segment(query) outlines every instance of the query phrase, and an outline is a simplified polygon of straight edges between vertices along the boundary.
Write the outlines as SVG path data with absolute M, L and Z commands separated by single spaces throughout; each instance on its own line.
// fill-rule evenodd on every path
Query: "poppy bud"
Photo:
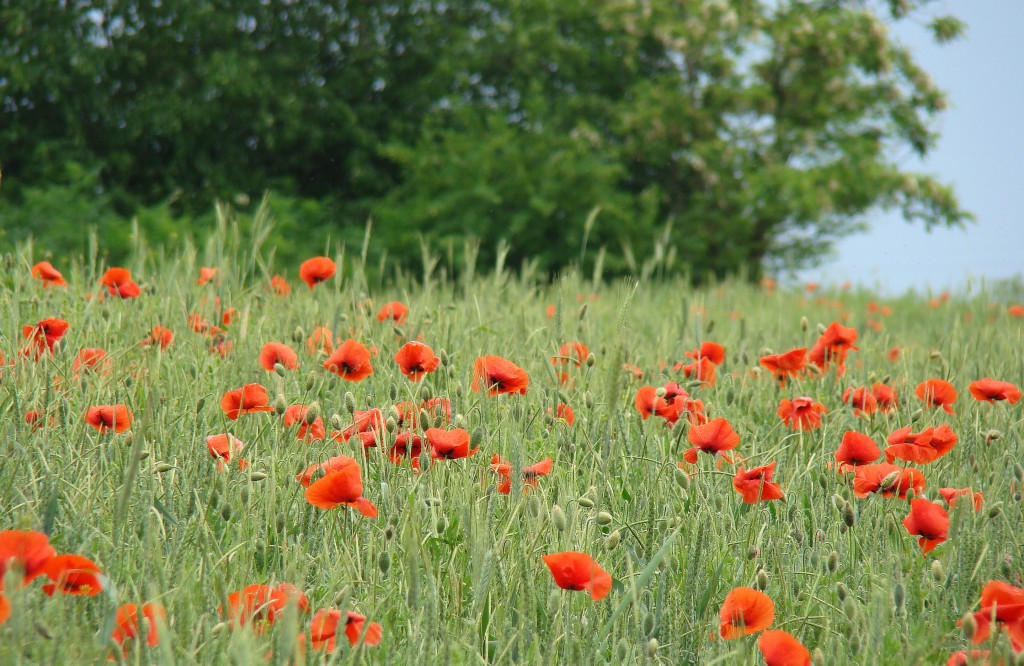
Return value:
M 595 506 L 594 501 L 586 497 L 581 497 L 578 501 L 579 505 L 585 508 L 592 508 Z
M 601 526 L 605 526 L 610 524 L 612 522 L 613 518 L 611 514 L 607 512 L 602 511 L 597 514 L 596 519 L 597 524 Z
M 586 391 L 583 395 L 583 403 L 588 409 L 593 408 L 594 404 L 594 400 L 593 396 L 590 391 Z
M 806 316 L 802 316 L 800 320 L 800 327 L 802 331 L 806 332 L 809 328 L 809 321 Z
M 1024 482 L 1024 466 L 1018 463 L 1014 467 L 1014 475 L 1018 481 Z
M 991 507 L 988 512 L 988 516 L 990 519 L 994 519 L 998 517 L 1001 513 L 1001 509 L 1000 505 L 996 504 Z
M 378 566 L 383 575 L 387 575 L 390 569 L 391 565 L 391 560 L 390 556 L 387 551 L 382 551 L 379 556 L 378 561 Z
M 845 601 L 849 595 L 849 590 L 844 583 L 840 582 L 836 586 L 836 592 L 838 597 L 841 602 L 845 602 Z
M 850 622 L 855 622 L 858 614 L 858 608 L 856 600 L 852 597 L 847 597 L 844 602 L 843 609 L 845 615 L 846 615 Z
M 315 372 L 311 371 L 308 376 L 305 387 L 306 392 L 311 392 L 317 380 L 317 376 Z
M 303 329 L 301 326 L 297 326 L 293 332 L 292 337 L 293 342 L 297 343 L 301 343 L 305 338 L 305 334 Z
M 673 473 L 676 483 L 685 490 L 689 489 L 691 481 L 689 476 L 683 469 L 676 467 Z
M 419 460 L 421 469 L 427 469 L 430 465 L 431 461 L 431 457 L 430 452 L 428 448 L 424 447 L 421 451 Z
M 282 377 L 284 377 L 286 373 L 285 367 L 280 363 L 274 363 L 273 369 L 276 374 Z
M 658 387 L 655 391 L 655 395 L 659 398 L 664 398 L 664 397 L 667 393 L 666 389 L 663 387 Z
M 649 640 L 647 644 L 647 653 L 649 658 L 654 659 L 656 655 L 657 651 L 659 647 L 659 643 L 657 639 L 652 637 Z
M 319 415 L 320 406 L 318 402 L 314 402 L 307 407 L 305 418 L 305 422 L 307 425 L 311 425 L 315 422 Z
M 385 540 L 390 541 L 394 536 L 394 527 L 392 524 L 388 524 L 385 529 L 384 535 Z
M 890 491 L 896 483 L 901 474 L 901 471 L 894 471 L 884 477 L 879 486 L 882 491 Z
M 393 333 L 400 338 L 405 338 L 405 333 L 403 329 L 397 326 L 393 326 Z
M 812 654 L 812 662 L 813 666 L 825 666 L 826 663 L 823 651 L 819 648 L 815 648 Z
M 439 516 L 435 523 L 435 533 L 439 535 L 443 534 L 446 530 L 448 526 L 447 519 L 443 516 Z
M 333 605 L 337 607 L 344 607 L 347 603 L 348 598 L 349 594 L 349 590 L 348 586 L 343 586 L 336 594 L 333 600 Z
M 834 573 L 838 567 L 838 555 L 835 551 L 831 551 L 828 556 L 826 564 L 827 568 L 830 573 Z
M 159 462 L 154 467 L 154 471 L 161 474 L 174 469 L 174 465 L 164 462 Z
M 923 417 L 924 413 L 923 409 L 918 408 L 912 413 L 910 419 L 912 423 L 916 423 Z
M 613 550 L 617 547 L 621 540 L 621 533 L 619 530 L 615 530 L 609 534 L 605 541 L 605 546 L 606 550 Z
M 942 353 L 937 350 L 933 350 L 929 352 L 929 360 L 938 361 L 942 359 Z
M 841 512 L 844 523 L 849 527 L 853 527 L 855 520 L 855 516 L 853 507 L 850 502 L 846 502 L 843 506 Z
M 629 647 L 627 641 L 624 639 L 620 639 L 620 640 L 616 647 L 616 659 L 618 663 L 626 663 L 629 653 Z
M 336 413 L 331 415 L 330 420 L 333 429 L 337 430 L 341 430 L 343 426 L 343 422 L 342 417 Z
M 282 512 L 278 512 L 275 518 L 275 527 L 278 532 L 283 532 L 285 528 L 286 524 L 286 515 Z
M 1003 433 L 999 431 L 994 429 L 990 429 L 983 433 L 984 437 L 986 443 L 990 443 L 994 441 L 999 440 L 1003 435 Z
M 427 386 L 423 386 L 420 391 L 419 397 L 421 401 L 427 401 L 433 397 L 431 389 Z
M 453 425 L 459 428 L 464 428 L 465 424 L 465 417 L 461 414 L 456 414 L 453 418 Z
M 595 354 L 591 352 L 587 356 L 585 361 L 588 368 L 594 366 L 596 362 L 596 358 Z
M 931 565 L 931 572 L 933 577 L 936 581 L 940 583 L 944 582 L 946 577 L 944 569 L 940 561 L 938 560 L 934 560 Z
M 144 450 L 140 452 L 139 456 L 139 460 L 141 461 L 146 459 L 150 456 L 151 452 L 147 450 Z
M 531 495 L 528 507 L 530 514 L 535 518 L 541 516 L 544 510 L 543 500 L 537 495 Z
M 231 515 L 231 509 L 230 505 L 225 503 L 221 508 L 221 514 L 222 518 L 226 521 L 230 519 Z
M 580 320 L 584 318 L 587 312 L 589 304 L 588 303 L 584 303 L 579 309 L 576 317 Z
M 449 355 L 448 355 L 447 351 L 442 348 L 440 348 L 437 354 L 441 362 L 441 364 L 446 366 L 449 365 L 450 359 Z
M 967 640 L 972 640 L 977 630 L 977 622 L 973 613 L 967 612 L 960 621 L 963 635 Z
M 768 581 L 768 577 L 767 572 L 763 569 L 759 569 L 757 573 L 756 580 L 756 588 L 762 591 L 767 588 Z
M 229 622 L 220 622 L 212 627 L 211 632 L 215 637 L 227 630 L 230 626 Z M 118 649 L 122 649 L 120 645 L 117 645 Z
M 462 381 L 456 383 L 455 388 L 455 393 L 457 397 L 461 398 L 464 394 L 464 389 Z
M 567 518 L 564 512 L 560 506 L 554 503 L 551 510 L 551 516 L 552 522 L 556 529 L 560 531 L 565 531 L 568 526 Z
M 258 482 L 266 479 L 268 475 L 266 472 L 258 471 L 254 471 L 249 475 L 249 479 L 254 482 Z
M 284 414 L 288 406 L 286 397 L 282 394 L 278 394 L 275 399 L 274 406 L 275 412 L 279 415 Z
M 397 422 L 393 417 L 389 416 L 386 421 L 386 430 L 390 433 L 394 433 L 397 428 Z
M 893 594 L 895 609 L 899 612 L 903 608 L 905 601 L 905 589 L 902 583 L 896 583 Z
M 823 324 L 819 322 L 817 325 L 817 329 L 819 333 L 823 335 L 827 330 L 827 327 Z
M 343 399 L 345 408 L 350 414 L 354 413 L 356 407 L 356 403 L 354 395 L 350 392 L 347 391 L 344 395 L 344 399 Z

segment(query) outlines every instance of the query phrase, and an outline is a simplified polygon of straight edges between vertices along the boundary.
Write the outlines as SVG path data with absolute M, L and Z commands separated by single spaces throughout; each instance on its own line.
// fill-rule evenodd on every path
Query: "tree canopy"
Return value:
M 356 241 L 370 216 L 375 220 L 375 237 L 394 259 L 417 262 L 422 239 L 437 245 L 469 235 L 479 237 L 484 258 L 507 239 L 510 262 L 536 260 L 542 270 L 555 270 L 580 257 L 581 247 L 606 248 L 608 270 L 623 273 L 658 248 L 697 277 L 813 263 L 834 239 L 857 230 L 871 211 L 897 208 L 907 220 L 928 225 L 957 225 L 969 219 L 949 186 L 899 165 L 907 151 L 924 156 L 935 143 L 934 119 L 946 106 L 946 97 L 889 31 L 892 23 L 926 16 L 928 0 L 446 0 L 330 1 L 308 0 L 70 0 L 60 3 L 0 0 L 0 162 L 4 173 L 0 226 L 9 241 L 33 232 L 57 252 L 81 248 L 84 223 L 99 224 L 114 253 L 124 243 L 122 218 L 135 214 L 159 235 L 211 209 L 214 199 L 253 201 L 266 189 L 282 196 L 281 255 L 299 257 L 327 239 Z M 955 17 L 928 17 L 936 40 L 949 42 L 964 31 Z

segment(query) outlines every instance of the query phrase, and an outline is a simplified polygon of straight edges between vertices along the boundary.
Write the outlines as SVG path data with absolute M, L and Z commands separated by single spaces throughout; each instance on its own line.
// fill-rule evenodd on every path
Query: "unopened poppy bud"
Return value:
M 1024 482 L 1024 466 L 1018 463 L 1014 467 L 1014 475 L 1018 481 Z
M 354 395 L 350 392 L 346 392 L 344 395 L 344 405 L 346 410 L 351 414 L 355 412 L 356 403 Z
M 817 329 L 819 333 L 819 334 L 823 334 L 826 332 L 827 328 L 825 325 L 819 322 L 817 325 Z
M 337 592 L 333 600 L 333 606 L 345 606 L 348 599 L 349 594 L 349 590 L 348 586 L 344 586 Z
M 593 367 L 596 363 L 596 357 L 594 353 L 589 353 L 586 358 L 586 363 L 587 367 Z
M 221 514 L 222 518 L 226 521 L 230 519 L 232 511 L 230 505 L 224 504 L 221 508 Z
M 588 409 L 593 408 L 594 404 L 594 400 L 593 396 L 590 391 L 586 391 L 583 395 L 583 403 Z
M 929 353 L 929 359 L 933 361 L 942 360 L 942 353 L 938 350 L 931 350 Z
M 443 516 L 439 516 L 435 524 L 435 530 L 436 534 L 443 534 L 447 530 L 448 524 L 447 519 Z
M 46 626 L 41 623 L 37 621 L 32 623 L 35 630 L 40 636 L 46 640 L 52 640 L 53 636 Z
M 901 474 L 901 471 L 894 471 L 887 475 L 881 480 L 880 486 L 880 490 L 887 491 L 891 490 L 896 483 Z
M 802 331 L 806 332 L 809 328 L 810 324 L 808 319 L 806 316 L 802 316 L 800 320 L 800 327 Z
M 846 502 L 843 506 L 841 512 L 844 523 L 849 527 L 853 527 L 855 520 L 855 515 L 853 507 L 850 502 Z
M 284 377 L 286 373 L 285 367 L 280 363 L 275 363 L 273 367 L 275 373 L 280 376 Z
M 902 610 L 905 602 L 905 589 L 902 583 L 896 583 L 893 594 L 895 609 L 898 611 Z
M 543 500 L 537 495 L 531 495 L 528 507 L 530 514 L 535 518 L 541 516 L 544 510 Z
M 437 354 L 440 360 L 441 364 L 447 366 L 450 361 L 449 355 L 445 349 L 441 348 Z
M 830 573 L 834 573 L 838 567 L 838 555 L 836 551 L 831 551 L 828 556 L 826 563 L 827 568 Z
M 220 622 L 212 627 L 211 632 L 215 637 L 229 629 L 230 625 L 228 622 Z M 120 645 L 118 645 L 118 649 L 122 649 Z
M 123 443 L 127 446 L 131 446 L 134 441 L 134 433 L 128 432 L 124 437 Z
M 274 406 L 275 412 L 279 415 L 284 414 L 288 406 L 286 397 L 282 394 L 278 394 L 275 399 Z
M 205 404 L 205 398 L 200 398 L 197 402 L 196 404 L 195 411 L 197 414 L 202 410 Z
M 343 422 L 342 417 L 336 413 L 331 415 L 330 420 L 331 425 L 333 429 L 337 430 L 341 430 L 343 426 Z
M 988 516 L 990 519 L 994 519 L 998 517 L 1001 513 L 1001 509 L 1000 505 L 996 504 L 991 507 L 988 512 Z
M 567 517 L 562 509 L 558 504 L 553 504 L 551 511 L 551 515 L 552 523 L 558 531 L 564 531 L 567 529 L 568 525 Z
M 312 425 L 316 420 L 319 416 L 320 406 L 318 402 L 314 402 L 307 407 L 305 418 L 305 423 L 308 425 Z
M 978 628 L 977 622 L 973 613 L 967 612 L 961 620 L 961 627 L 963 636 L 968 640 L 973 640 Z
M 653 613 L 649 612 L 644 614 L 642 622 L 642 631 L 645 636 L 652 636 L 655 630 L 655 617 Z
M 268 475 L 266 472 L 258 471 L 253 471 L 249 476 L 250 481 L 258 482 L 266 479 Z
M 605 548 L 608 550 L 614 550 L 619 544 L 621 540 L 621 533 L 619 530 L 615 530 L 610 533 L 606 539 L 605 544 Z
M 998 440 L 1002 438 L 1003 433 L 998 430 L 993 429 L 989 429 L 983 433 L 984 437 L 986 443 L 990 443 Z
M 423 386 L 420 391 L 419 397 L 421 401 L 426 401 L 432 398 L 432 392 L 428 386 Z
M 144 450 L 140 452 L 139 456 L 139 460 L 141 461 L 146 459 L 150 456 L 151 452 L 147 450 Z
M 754 546 L 750 546 L 747 550 L 746 556 L 748 560 L 752 560 L 756 558 L 759 554 L 759 549 Z
M 106 306 L 104 306 L 101 310 L 101 316 L 104 320 L 108 320 L 110 318 L 111 314 L 111 313 L 110 309 Z
M 399 388 L 397 384 L 392 383 L 388 388 L 389 396 L 390 400 L 394 401 L 398 400 L 399 394 Z
M 393 417 L 389 416 L 386 421 L 386 428 L 389 433 L 393 433 L 397 428 L 397 422 Z
M 689 476 L 683 469 L 676 467 L 673 473 L 676 483 L 685 490 L 689 489 L 691 481 Z
M 812 662 L 813 666 L 825 666 L 826 663 L 823 651 L 819 648 L 815 648 L 812 654 Z
M 756 579 L 756 585 L 757 589 L 762 591 L 767 588 L 768 581 L 768 577 L 767 573 L 764 569 L 760 569 L 757 574 Z
M 554 418 L 552 414 L 550 413 L 545 413 L 544 416 L 544 421 L 546 425 L 550 425 L 554 423 Z
M 938 582 L 944 582 L 946 575 L 943 566 L 939 560 L 934 560 L 931 565 L 931 572 L 934 579 Z
M 605 526 L 610 524 L 613 519 L 612 515 L 608 512 L 601 511 L 597 514 L 596 519 L 597 524 L 601 526 Z
M 317 379 L 317 375 L 315 372 L 311 371 L 307 377 L 305 388 L 306 392 L 312 391 Z
M 397 326 L 393 326 L 393 330 L 394 334 L 400 338 L 405 338 L 405 333 L 403 329 Z
M 594 501 L 586 497 L 581 497 L 578 501 L 579 505 L 585 508 L 592 508 L 595 506 Z
M 464 427 L 466 423 L 465 417 L 461 414 L 456 414 L 453 418 L 453 425 L 459 428 Z
M 577 319 L 582 320 L 585 316 L 588 309 L 588 303 L 584 303 L 579 309 L 577 315 Z
M 385 529 L 384 536 L 387 541 L 391 540 L 394 536 L 394 525 L 388 524 Z
M 386 550 L 380 553 L 378 560 L 378 566 L 383 575 L 387 575 L 390 569 L 391 565 L 391 559 L 389 554 Z
M 655 395 L 659 398 L 664 398 L 664 397 L 667 393 L 666 389 L 663 387 L 658 387 L 655 391 Z
M 283 532 L 285 528 L 286 524 L 286 515 L 282 512 L 278 512 L 275 518 L 275 527 L 278 532 Z
M 174 465 L 164 462 L 159 462 L 154 467 L 154 471 L 161 474 L 169 471 L 174 469 Z
M 455 388 L 455 393 L 457 397 L 461 398 L 464 394 L 464 387 L 462 381 L 456 383 Z
M 297 326 L 294 330 L 292 334 L 292 338 L 293 342 L 298 343 L 302 342 L 304 340 L 305 336 L 304 330 L 301 326 Z
M 849 590 L 845 584 L 839 581 L 836 586 L 836 592 L 838 597 L 841 602 L 845 601 L 849 595 Z
M 858 606 L 856 600 L 851 597 L 847 597 L 844 602 L 843 607 L 844 613 L 852 623 L 856 620 L 858 613 Z

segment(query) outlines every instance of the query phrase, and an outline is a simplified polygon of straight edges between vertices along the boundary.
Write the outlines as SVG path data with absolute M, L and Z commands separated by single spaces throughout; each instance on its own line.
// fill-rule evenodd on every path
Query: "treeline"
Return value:
M 536 0 L 448 1 L 184 0 L 43 2 L 4 0 L 0 2 L 0 231 L 6 244 L 32 235 L 53 252 L 81 252 L 91 225 L 114 256 L 127 250 L 129 217 L 136 216 L 151 239 L 170 239 L 211 225 L 215 199 L 249 211 L 268 190 L 278 225 L 271 240 L 283 260 L 321 250 L 328 239 L 358 246 L 368 218 L 373 218 L 375 245 L 401 261 L 418 262 L 422 237 L 438 248 L 476 235 L 486 262 L 504 238 L 509 244 L 509 266 L 530 259 L 547 272 L 605 248 L 604 265 L 610 272 L 628 272 L 656 250 L 670 254 L 668 263 L 698 276 L 812 262 L 877 207 L 899 208 L 908 219 L 946 226 L 967 219 L 950 188 L 925 175 L 906 172 L 893 158 L 901 150 L 925 154 L 934 142 L 930 121 L 947 103 L 941 91 L 888 34 L 887 25 L 920 13 L 925 1 L 793 0 Z M 940 42 L 954 39 L 963 27 L 952 17 L 936 17 L 929 23 Z

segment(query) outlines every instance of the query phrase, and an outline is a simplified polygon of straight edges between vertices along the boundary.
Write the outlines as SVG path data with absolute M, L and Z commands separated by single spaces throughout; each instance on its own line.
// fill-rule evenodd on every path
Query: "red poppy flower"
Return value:
M 269 406 L 269 398 L 265 387 L 257 383 L 251 383 L 239 389 L 226 392 L 221 400 L 220 405 L 226 416 L 230 420 L 236 420 L 240 415 L 245 414 L 273 411 L 273 407 Z
M 339 471 L 350 465 L 358 465 L 357 461 L 353 458 L 343 455 L 330 457 L 326 462 L 309 466 L 301 473 L 296 478 L 302 486 L 308 488 L 312 480 L 313 476 L 320 472 L 327 474 Z
M 1009 382 L 995 380 L 988 378 L 973 382 L 969 385 L 969 389 L 973 397 L 978 401 L 982 401 L 991 403 L 1004 400 L 1013 405 L 1020 400 L 1022 396 L 1020 389 L 1015 385 Z
M 232 435 L 224 433 L 206 437 L 206 442 L 209 454 L 218 461 L 218 471 L 222 471 L 233 458 L 244 449 L 244 443 Z M 239 458 L 239 469 L 245 469 L 249 464 Z
M 427 374 L 437 369 L 440 360 L 428 345 L 416 341 L 409 341 L 402 346 L 393 358 L 399 366 L 401 372 L 408 377 L 411 381 L 418 382 Z
M 341 505 L 351 506 L 364 516 L 374 518 L 378 516 L 378 510 L 368 499 L 362 496 L 363 489 L 360 466 L 354 462 L 343 465 L 339 469 L 329 472 L 306 488 L 305 497 L 311 505 L 321 509 L 328 510 Z
M 328 356 L 333 353 L 335 343 L 332 331 L 325 327 L 320 326 L 315 328 L 310 336 L 306 339 L 306 348 L 309 354 L 316 355 L 319 351 Z
M 555 410 L 553 410 L 549 407 L 547 411 L 549 415 L 551 415 L 556 419 L 564 421 L 567 425 L 572 426 L 575 420 L 574 410 L 567 404 L 559 402 Z
M 281 364 L 286 370 L 295 370 L 299 368 L 296 354 L 289 346 L 282 343 L 274 342 L 268 342 L 262 347 L 259 357 L 259 362 L 262 367 L 268 371 L 274 371 L 276 364 Z
M 200 267 L 200 275 L 197 281 L 197 285 L 205 285 L 214 279 L 218 273 L 218 269 L 214 267 Z
M 879 493 L 884 497 L 891 497 L 895 494 L 900 499 L 906 499 L 907 492 L 912 489 L 916 495 L 920 495 L 926 486 L 925 478 L 920 471 L 910 468 L 901 468 L 889 463 L 880 463 L 857 466 L 854 470 L 853 490 L 856 497 L 863 498 L 872 493 Z
M 881 454 L 878 446 L 871 438 L 864 434 L 848 430 L 844 435 L 840 445 L 833 458 L 839 463 L 838 472 L 844 473 L 859 465 L 869 464 L 875 462 Z
M 429 428 L 424 433 L 432 450 L 432 457 L 436 459 L 457 459 L 466 458 L 476 454 L 480 447 L 470 449 L 470 434 L 462 428 L 457 428 L 450 430 L 445 430 L 437 428 Z
M 929 463 L 947 454 L 954 447 L 958 440 L 957 435 L 946 425 L 942 425 L 936 428 L 930 427 L 919 433 L 913 433 L 910 426 L 898 429 L 889 436 L 888 441 L 890 445 L 885 451 L 887 462 L 899 459 L 920 464 Z
M 392 301 L 384 305 L 378 312 L 376 316 L 378 321 L 392 320 L 399 325 L 403 325 L 406 321 L 409 310 L 407 306 L 400 302 L 396 301 Z
M 642 379 L 644 375 L 643 370 L 637 366 L 629 363 L 623 363 L 623 369 L 632 374 L 636 379 Z
M 0 626 L 6 623 L 11 614 L 11 606 L 4 593 L 0 590 Z
M 372 647 L 378 645 L 382 639 L 382 626 L 375 622 L 367 624 L 365 617 L 357 613 L 350 611 L 343 613 L 339 610 L 331 609 L 322 609 L 314 614 L 310 629 L 310 637 L 313 648 L 331 653 L 335 650 L 338 627 L 344 617 L 344 632 L 351 646 L 356 646 L 365 629 L 365 634 L 362 642 L 367 646 Z
M 710 359 L 702 356 L 700 359 L 689 364 L 677 363 L 674 367 L 675 370 L 681 370 L 686 378 L 691 378 L 701 382 L 703 386 L 713 387 L 716 382 L 716 367 Z
M 231 307 L 224 311 L 221 317 L 222 325 L 226 327 L 231 325 L 234 318 L 237 314 L 237 308 Z
M 718 417 L 702 425 L 695 425 L 691 426 L 687 436 L 693 447 L 684 452 L 684 461 L 693 464 L 697 463 L 698 452 L 708 453 L 713 456 L 736 448 L 741 439 L 724 417 Z
M 678 420 L 679 414 L 671 400 L 667 398 L 667 393 L 663 396 L 657 396 L 658 389 L 653 386 L 642 386 L 638 391 L 635 400 L 635 406 L 641 417 L 645 420 L 653 415 L 668 419 L 673 423 Z
M 54 582 L 42 586 L 44 593 L 51 597 L 56 591 L 69 595 L 83 595 L 94 596 L 100 593 L 104 587 L 102 574 L 97 564 L 87 558 L 72 554 L 65 554 L 56 556 L 49 560 L 42 572 Z
M 946 540 L 950 523 L 947 511 L 938 504 L 925 499 L 912 499 L 911 504 L 911 511 L 902 522 L 909 534 L 919 536 L 919 542 L 923 553 L 927 553 Z
M 807 347 L 793 349 L 781 354 L 773 354 L 764 356 L 759 359 L 760 365 L 773 373 L 780 384 L 784 384 L 789 377 L 795 377 L 804 371 L 807 361 Z
M 488 395 L 526 393 L 529 382 L 528 374 L 521 368 L 501 356 L 483 356 L 476 359 L 474 366 L 474 374 L 471 389 L 476 392 L 486 391 Z
M 341 431 L 332 433 L 332 438 L 339 441 L 348 441 L 352 435 L 365 432 L 369 430 L 381 430 L 385 427 L 386 423 L 382 413 L 379 409 L 374 408 L 366 411 L 355 410 L 353 423 Z
M 858 350 L 854 343 L 859 335 L 855 329 L 844 326 L 838 322 L 833 322 L 819 338 L 808 354 L 808 360 L 823 371 L 827 369 L 828 365 L 834 362 L 838 367 L 837 373 L 841 375 L 845 368 L 845 360 L 848 352 Z
M 160 604 L 154 603 L 146 603 L 140 609 L 138 605 L 130 603 L 122 605 L 118 608 L 115 619 L 115 627 L 111 635 L 112 640 L 122 647 L 128 640 L 141 638 L 143 624 L 140 620 L 140 614 L 148 623 L 148 630 L 146 634 L 146 642 L 149 647 L 154 647 L 159 644 L 159 626 L 166 624 L 166 612 Z
M 289 604 L 294 604 L 303 612 L 309 612 L 309 603 L 305 594 L 293 585 L 286 583 L 282 583 L 274 586 L 254 584 L 228 595 L 228 618 L 236 627 L 251 624 L 258 635 L 266 625 L 273 625 Z M 218 612 L 223 613 L 223 607 L 218 607 Z
M 551 359 L 553 365 L 564 365 L 573 364 L 577 367 L 581 367 L 586 360 L 589 354 L 588 348 L 581 342 L 576 341 L 561 345 L 558 356 L 553 356 Z
M 419 458 L 422 450 L 422 441 L 420 437 L 412 432 L 407 431 L 399 434 L 396 438 L 389 451 L 389 459 L 392 463 L 400 465 L 406 460 L 411 460 L 411 465 L 415 470 L 420 468 Z
M 105 433 L 112 429 L 117 433 L 121 433 L 130 428 L 133 420 L 133 415 L 126 405 L 121 404 L 96 406 L 88 408 L 85 417 L 87 423 L 95 428 L 101 433 Z
M 945 666 L 990 666 L 990 652 L 987 650 L 960 650 L 951 654 Z M 1003 662 L 996 662 L 1001 666 Z
M 46 424 L 45 418 L 45 413 L 39 410 L 30 410 L 25 413 L 24 418 L 27 425 L 31 426 L 33 431 L 43 428 Z M 55 417 L 51 416 L 49 420 L 49 426 L 55 426 L 57 422 Z
M 27 325 L 23 327 L 23 336 L 28 342 L 26 347 L 21 353 L 37 359 L 46 353 L 52 353 L 55 347 L 65 334 L 69 328 L 68 322 L 55 318 L 50 318 L 41 321 L 34 325 Z
M 859 416 L 868 416 L 877 411 L 879 407 L 877 399 L 872 391 L 864 387 L 855 388 L 847 388 L 842 395 L 843 402 L 849 404 L 854 407 L 854 415 Z
M 877 382 L 871 386 L 872 393 L 877 403 L 879 409 L 884 412 L 889 412 L 895 409 L 898 405 L 897 394 L 893 388 L 883 383 Z
M 930 379 L 918 385 L 915 391 L 915 395 L 930 407 L 940 407 L 950 414 L 954 413 L 951 405 L 957 400 L 957 393 L 954 387 L 949 382 L 939 379 Z
M 108 289 L 108 293 L 112 296 L 117 296 L 123 299 L 137 298 L 141 293 L 140 287 L 133 281 L 129 270 L 124 268 L 115 267 L 108 269 L 101 279 L 100 283 Z
M 234 346 L 234 341 L 229 339 L 225 339 L 218 337 L 213 339 L 208 349 L 210 353 L 214 353 L 222 358 L 226 358 L 231 352 Z
M 823 404 L 815 401 L 809 397 L 797 397 L 791 401 L 787 399 L 781 399 L 777 414 L 785 423 L 795 430 L 812 430 L 821 426 L 821 415 L 827 412 Z
M 776 462 L 757 467 L 745 471 L 742 465 L 738 468 L 733 480 L 733 488 L 743 496 L 743 501 L 748 504 L 754 504 L 760 501 L 767 501 L 781 499 L 784 495 L 780 487 L 772 481 Z
M 555 305 L 550 304 L 546 306 L 545 315 L 547 319 L 553 319 L 557 311 Z
M 323 363 L 323 367 L 347 381 L 358 382 L 374 373 L 370 360 L 370 351 L 360 343 L 352 339 L 348 339 L 332 353 L 328 359 Z
M 23 576 L 23 584 L 27 585 L 37 577 L 43 574 L 46 566 L 56 555 L 56 551 L 49 543 L 47 535 L 37 531 L 19 530 L 0 531 L 0 590 L 3 586 L 2 582 L 8 570 L 14 569 L 21 572 Z
M 725 359 L 725 348 L 716 342 L 704 341 L 700 347 L 694 350 L 686 352 L 685 356 L 697 360 L 706 359 L 715 365 L 721 365 Z
M 276 296 L 286 296 L 290 294 L 291 288 L 285 278 L 279 275 L 274 275 L 270 281 L 270 289 Z
M 606 597 L 612 588 L 612 579 L 609 573 L 602 569 L 592 557 L 585 553 L 570 551 L 546 555 L 542 559 L 550 570 L 556 584 L 562 589 L 578 591 L 586 590 L 594 601 L 598 601 Z
M 747 587 L 738 587 L 730 591 L 724 601 L 720 611 L 720 635 L 725 639 L 733 639 L 760 632 L 770 626 L 774 619 L 775 612 L 774 605 L 770 597 L 760 591 Z
M 451 404 L 449 398 L 439 397 L 435 397 L 424 401 L 420 406 L 420 411 L 425 412 L 433 418 L 440 418 L 446 423 L 450 422 L 451 418 Z
M 336 272 L 336 265 L 334 261 L 327 257 L 314 257 L 303 262 L 300 266 L 299 274 L 301 280 L 305 282 L 310 289 L 334 276 Z
M 97 348 L 82 348 L 77 355 L 73 363 L 72 368 L 76 376 L 80 375 L 83 370 L 86 370 L 104 375 L 111 373 L 113 363 L 104 350 Z
M 1015 304 L 1008 307 L 1008 315 L 1019 318 L 1024 318 L 1024 305 L 1019 304 Z
M 44 288 L 51 287 L 66 287 L 67 284 L 61 273 L 49 262 L 43 261 L 34 265 L 31 270 L 32 277 L 41 281 Z
M 991 625 L 993 621 L 1006 630 L 1015 651 L 1020 652 L 1024 651 L 1024 590 L 1001 581 L 994 580 L 986 583 L 981 595 L 979 611 L 973 613 L 976 627 L 972 640 L 975 645 L 987 641 L 991 633 Z M 956 624 L 962 625 L 962 620 Z
M 285 427 L 292 427 L 298 424 L 299 428 L 297 435 L 297 439 L 304 441 L 318 441 L 323 440 L 326 436 L 326 430 L 321 418 L 317 415 L 310 423 L 308 417 L 308 407 L 299 404 L 288 406 L 283 415 L 283 420 Z
M 973 502 L 974 511 L 980 511 L 984 498 L 983 492 L 975 492 L 970 488 L 939 488 L 938 491 L 951 509 L 955 507 L 957 501 L 960 497 L 967 496 L 971 498 Z
M 530 488 L 534 488 L 538 486 L 537 477 L 549 475 L 553 465 L 553 459 L 547 458 L 538 463 L 522 468 L 521 472 L 523 481 L 523 491 L 528 492 Z M 508 495 L 511 491 L 512 471 L 512 464 L 494 453 L 490 467 L 501 479 L 497 488 L 499 493 Z
M 761 652 L 767 666 L 811 666 L 812 662 L 810 653 L 802 643 L 789 633 L 783 630 L 768 630 L 761 635 L 758 641 L 758 647 Z

